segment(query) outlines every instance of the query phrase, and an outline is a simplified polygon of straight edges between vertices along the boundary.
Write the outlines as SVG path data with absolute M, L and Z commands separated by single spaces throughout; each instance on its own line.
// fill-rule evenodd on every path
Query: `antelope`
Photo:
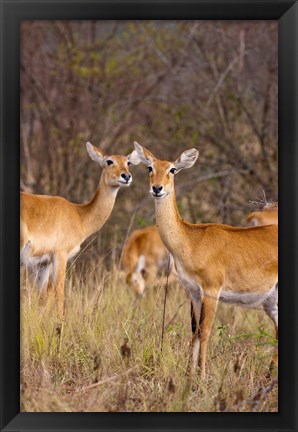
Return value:
M 276 224 L 277 226 L 278 222 L 278 204 L 276 203 L 269 203 L 271 204 L 266 204 L 261 211 L 255 211 L 249 214 L 247 218 L 247 222 L 254 226 L 263 225 Z
M 182 219 L 177 209 L 174 184 L 174 176 L 183 169 L 192 168 L 198 157 L 199 151 L 194 148 L 184 151 L 178 159 L 174 162 L 159 160 L 146 148 L 135 142 L 135 148 L 140 161 L 148 167 L 150 180 L 150 193 L 155 201 L 156 221 L 161 239 L 166 247 L 173 256 L 174 262 L 180 281 L 189 295 L 191 300 L 195 324 L 193 328 L 192 349 L 188 372 L 192 377 L 198 362 L 200 369 L 200 375 L 203 380 L 206 375 L 206 353 L 212 325 L 216 312 L 219 300 L 229 303 L 251 307 L 261 306 L 274 323 L 277 337 L 278 333 L 277 283 L 278 279 L 278 229 L 276 225 L 253 227 L 237 227 L 219 224 L 191 224 Z
M 142 296 L 144 295 L 146 285 L 152 285 L 156 279 L 158 271 L 165 272 L 169 271 L 169 254 L 160 238 L 160 236 L 157 228 L 155 225 L 140 229 L 135 230 L 130 236 L 124 246 L 121 258 L 121 264 L 124 270 L 126 277 L 126 283 L 131 286 L 137 295 Z
M 36 274 L 36 281 L 42 291 L 46 291 L 47 303 L 52 303 L 53 295 L 57 296 L 57 311 L 60 318 L 64 317 L 64 288 L 67 262 L 77 254 L 83 241 L 102 227 L 109 217 L 113 209 L 118 191 L 122 187 L 128 187 L 132 181 L 132 176 L 129 170 L 129 165 L 133 163 L 133 153 L 127 156 L 119 155 L 106 155 L 98 148 L 87 142 L 86 147 L 90 158 L 102 167 L 102 172 L 97 190 L 92 200 L 86 204 L 75 204 L 59 196 L 37 195 L 21 192 L 20 201 L 20 262 Z

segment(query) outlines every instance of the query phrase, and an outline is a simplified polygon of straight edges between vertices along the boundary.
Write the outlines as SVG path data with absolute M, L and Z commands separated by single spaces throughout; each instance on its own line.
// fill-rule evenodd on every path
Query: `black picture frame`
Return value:
M 296 225 L 297 203 L 297 118 L 298 112 L 297 97 L 298 7 L 297 2 L 285 0 L 265 0 L 153 1 L 105 1 L 95 0 L 79 1 L 71 0 L 55 1 L 1 0 L 1 125 L 0 168 L 1 179 L 0 248 L 1 306 L 1 346 L 0 350 L 1 416 L 0 422 L 1 431 L 59 431 L 69 430 L 100 431 L 130 430 L 163 431 L 197 430 L 204 431 L 296 431 L 298 406 L 297 392 L 298 388 L 297 297 L 297 230 Z M 229 20 L 242 19 L 279 20 L 279 260 L 280 271 L 279 286 L 280 330 L 279 349 L 279 413 L 20 413 L 19 376 L 20 367 L 19 352 L 20 339 L 19 294 L 19 172 L 20 94 L 19 77 L 20 21 L 24 19 L 30 20 L 39 19 L 81 19 L 225 19 Z

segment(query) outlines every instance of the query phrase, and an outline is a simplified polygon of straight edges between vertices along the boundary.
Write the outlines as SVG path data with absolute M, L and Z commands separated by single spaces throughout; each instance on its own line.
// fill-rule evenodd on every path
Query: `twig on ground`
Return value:
M 98 386 L 115 380 L 124 376 L 128 374 L 137 368 L 138 368 L 138 365 L 135 365 L 135 366 L 120 374 L 109 377 L 97 382 L 90 385 L 86 387 L 81 388 L 76 391 L 75 394 L 78 394 L 86 391 L 90 389 L 94 388 Z
M 263 386 L 260 387 L 257 392 L 256 392 L 250 397 L 241 401 L 236 405 L 232 406 L 233 410 L 240 409 L 241 405 L 245 403 L 251 407 L 251 412 L 256 412 L 258 408 L 261 403 L 276 386 L 278 382 L 277 378 L 276 378 L 272 380 L 272 381 L 269 385 L 265 387 Z

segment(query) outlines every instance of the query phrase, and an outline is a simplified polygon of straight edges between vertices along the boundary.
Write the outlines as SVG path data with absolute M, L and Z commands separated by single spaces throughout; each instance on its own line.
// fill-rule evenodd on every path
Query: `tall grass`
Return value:
M 268 370 L 275 344 L 273 325 L 263 311 L 243 309 L 220 304 L 214 324 L 207 355 L 207 379 L 202 383 L 198 374 L 190 385 L 186 373 L 191 336 L 190 317 L 190 305 L 185 293 L 178 283 L 171 285 L 168 290 L 163 347 L 161 351 L 164 291 L 164 285 L 149 289 L 142 300 L 136 299 L 119 276 L 116 267 L 109 270 L 94 261 L 89 263 L 89 274 L 82 271 L 69 271 L 66 286 L 66 313 L 60 348 L 56 314 L 45 310 L 39 305 L 38 292 L 25 278 L 22 282 L 21 311 L 21 411 L 34 412 L 63 411 L 67 412 L 180 411 L 208 412 L 217 411 L 252 411 L 273 412 L 278 410 L 277 371 L 269 374 Z

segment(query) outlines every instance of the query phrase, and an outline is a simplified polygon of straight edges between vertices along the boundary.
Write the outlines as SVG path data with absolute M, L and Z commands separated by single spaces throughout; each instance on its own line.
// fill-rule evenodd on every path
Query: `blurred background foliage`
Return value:
M 175 160 L 185 149 L 196 146 L 200 152 L 199 160 L 193 168 L 176 176 L 177 199 L 180 212 L 185 219 L 192 222 L 213 222 L 243 225 L 246 214 L 254 207 L 249 203 L 266 194 L 267 200 L 277 200 L 278 80 L 278 22 L 261 21 L 23 21 L 21 27 L 21 189 L 38 194 L 60 195 L 74 202 L 85 202 L 91 199 L 99 182 L 100 168 L 86 155 L 85 142 L 89 140 L 108 154 L 127 154 L 132 151 L 134 139 L 146 146 L 161 159 Z M 148 193 L 148 176 L 146 168 L 142 165 L 132 168 L 134 182 L 130 188 L 120 191 L 111 217 L 102 230 L 91 239 L 89 253 L 98 254 L 125 240 L 128 230 L 154 223 L 154 204 Z

